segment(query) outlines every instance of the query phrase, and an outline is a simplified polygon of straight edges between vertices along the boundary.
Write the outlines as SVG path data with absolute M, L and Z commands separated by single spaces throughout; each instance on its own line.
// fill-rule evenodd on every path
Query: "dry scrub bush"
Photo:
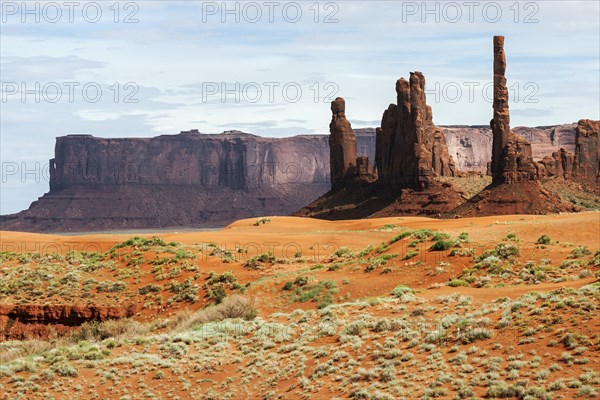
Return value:
M 0 364 L 5 364 L 11 361 L 19 358 L 41 353 L 54 347 L 50 342 L 39 340 L 27 340 L 25 341 L 12 341 L 0 343 Z
M 147 324 L 143 324 L 127 318 L 114 320 L 109 320 L 101 322 L 94 321 L 85 323 L 81 325 L 81 329 L 77 332 L 73 334 L 71 340 L 76 343 L 81 340 L 94 341 L 100 341 L 104 339 L 111 338 L 123 340 L 133 339 L 137 337 L 146 335 L 151 331 L 151 326 Z
M 186 312 L 181 313 L 174 322 L 173 331 L 183 331 L 188 330 L 194 326 L 206 323 L 220 321 L 231 318 L 239 318 L 247 320 L 251 320 L 255 318 L 257 314 L 254 300 L 241 295 L 233 295 L 225 298 L 222 303 L 205 308 L 194 313 Z

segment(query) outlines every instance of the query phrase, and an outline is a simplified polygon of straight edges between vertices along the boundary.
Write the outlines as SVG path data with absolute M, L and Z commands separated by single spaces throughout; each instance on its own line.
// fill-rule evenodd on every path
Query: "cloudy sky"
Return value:
M 0 155 L 2 159 L 0 214 L 20 211 L 48 190 L 47 164 L 53 153 L 55 137 L 71 133 L 89 133 L 103 137 L 148 137 L 195 128 L 207 133 L 236 129 L 267 136 L 287 136 L 309 133 L 326 133 L 330 117 L 329 102 L 338 95 L 347 98 L 347 115 L 354 127 L 377 126 L 386 106 L 395 100 L 395 80 L 418 69 L 426 75 L 428 100 L 437 124 L 487 124 L 491 117 L 492 35 L 505 34 L 511 102 L 512 125 L 535 126 L 574 122 L 581 118 L 599 119 L 600 53 L 600 10 L 598 1 L 499 1 L 447 2 L 377 1 L 165 2 L 155 1 L 91 2 L 2 1 L 1 6 L 1 88 Z

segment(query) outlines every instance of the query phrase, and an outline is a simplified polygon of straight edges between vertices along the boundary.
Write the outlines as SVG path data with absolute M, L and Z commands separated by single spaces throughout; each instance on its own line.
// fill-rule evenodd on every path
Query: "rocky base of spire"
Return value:
M 532 214 L 536 215 L 561 213 L 564 212 L 577 212 L 582 210 L 580 207 L 563 201 L 558 197 L 542 188 L 539 182 L 535 181 L 521 181 L 521 182 L 493 185 L 485 189 L 452 211 L 445 217 L 473 217 L 491 215 L 501 215 Z
M 528 141 L 511 131 L 509 137 L 508 142 L 503 151 L 502 155 L 503 159 L 502 163 L 503 167 L 501 173 L 501 183 L 506 183 L 510 184 L 525 181 L 532 181 L 537 179 L 537 172 L 535 163 L 533 160 L 531 146 Z
M 431 181 L 426 189 L 413 189 L 409 188 L 395 189 L 381 182 L 335 191 L 331 191 L 292 215 L 296 216 L 309 217 L 331 220 L 369 218 L 403 215 L 440 216 L 450 212 L 458 206 L 466 201 L 464 194 L 458 191 L 449 184 Z

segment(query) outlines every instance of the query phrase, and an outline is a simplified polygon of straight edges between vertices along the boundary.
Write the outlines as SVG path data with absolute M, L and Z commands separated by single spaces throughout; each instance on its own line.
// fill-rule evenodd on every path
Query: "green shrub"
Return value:
M 254 226 L 258 226 L 271 222 L 271 219 L 266 217 L 265 217 L 258 219 L 254 224 Z
M 165 285 L 165 289 L 170 291 L 175 294 L 172 300 L 180 302 L 185 301 L 193 303 L 198 300 L 197 291 L 197 287 L 193 283 L 192 279 L 189 278 L 184 281 L 180 283 L 174 280 L 169 283 Z M 211 297 L 210 293 L 207 294 Z M 212 288 L 208 289 L 211 290 Z
M 341 268 L 342 268 L 343 264 L 339 263 L 335 263 L 331 265 L 328 268 L 329 271 L 335 271 Z
M 138 291 L 138 292 L 140 295 L 144 295 L 148 293 L 153 293 L 160 292 L 162 288 L 160 285 L 150 284 L 139 288 Z
M 503 243 L 500 243 L 496 248 L 496 250 L 497 256 L 503 259 L 507 259 L 510 257 L 514 256 L 518 256 L 520 253 L 519 248 L 515 246 L 511 245 L 507 245 Z
M 412 258 L 418 255 L 420 253 L 417 251 L 410 251 L 401 259 L 403 260 L 407 260 Z
M 473 256 L 474 254 L 474 249 L 470 248 L 463 248 L 459 249 L 453 249 L 449 254 L 449 256 L 465 256 L 463 257 Z
M 450 238 L 450 235 L 446 233 L 442 232 L 438 232 L 434 233 L 431 240 L 434 241 L 439 241 L 446 240 Z
M 135 248 L 146 247 L 167 246 L 167 244 L 161 239 L 155 236 L 149 239 L 138 237 L 133 237 L 123 242 L 119 243 L 110 248 L 107 253 L 109 253 L 117 249 L 128 247 L 133 247 Z
M 343 334 L 356 336 L 360 336 L 362 332 L 365 328 L 365 324 L 363 321 L 359 320 L 351 322 L 343 328 L 342 333 Z
M 237 279 L 231 270 L 228 270 L 222 274 L 218 274 L 212 271 L 209 274 L 209 276 L 206 283 L 210 285 L 217 283 L 233 283 L 237 282 Z
M 119 292 L 123 291 L 126 287 L 127 285 L 123 282 L 101 282 L 101 283 L 97 285 L 96 290 L 99 292 Z
M 476 262 L 480 262 L 486 259 L 491 256 L 506 260 L 511 257 L 518 256 L 520 252 L 518 247 L 504 243 L 499 243 L 494 250 L 488 250 L 476 258 Z
M 537 239 L 535 243 L 537 244 L 544 245 L 549 245 L 551 242 L 551 240 L 549 236 L 544 234 Z
M 289 281 L 285 283 L 282 289 L 283 290 L 285 291 L 292 290 L 293 286 L 293 282 L 291 281 Z
M 371 245 L 369 245 L 362 250 L 356 255 L 359 257 L 364 257 L 373 251 L 374 247 Z
M 504 383 L 498 383 L 494 384 L 488 388 L 486 395 L 489 398 L 517 398 L 522 399 L 525 395 L 525 391 L 523 387 L 515 385 L 508 385 Z
M 409 287 L 405 285 L 398 285 L 400 286 L 396 286 L 391 292 L 392 296 L 399 297 L 400 297 L 405 294 L 412 293 L 415 291 Z
M 474 328 L 472 329 L 468 329 L 465 333 L 461 335 L 461 339 L 463 343 L 467 344 L 479 340 L 483 340 L 491 338 L 492 334 L 491 330 L 483 328 Z
M 448 282 L 448 286 L 455 287 L 466 287 L 470 286 L 469 283 L 461 279 L 452 279 L 452 280 Z
M 303 286 L 307 284 L 309 280 L 308 276 L 297 276 L 294 282 L 295 285 L 299 286 Z
M 589 265 L 594 266 L 600 266 L 600 250 L 597 250 L 595 254 L 594 253 L 594 257 L 589 260 Z
M 251 269 L 258 269 L 260 268 L 262 264 L 269 263 L 273 264 L 275 262 L 275 258 L 271 252 L 268 252 L 261 254 L 251 258 L 244 263 L 244 267 Z
M 439 240 L 433 244 L 429 249 L 432 251 L 442 251 L 447 250 L 453 246 L 454 246 L 455 242 L 450 240 Z
M 318 308 L 321 309 L 325 308 L 332 304 L 334 299 L 333 300 L 333 295 L 331 291 L 327 291 L 323 297 L 322 301 L 319 303 Z
M 340 247 L 340 248 L 336 250 L 333 254 L 333 256 L 340 258 L 350 258 L 354 257 L 354 252 L 348 248 L 346 247 Z
M 511 232 L 507 234 L 507 235 L 504 239 L 504 240 L 511 241 L 517 241 L 518 239 L 515 233 L 513 232 Z
M 76 368 L 68 364 L 66 364 L 60 363 L 62 364 L 58 364 L 52 365 L 51 369 L 58 375 L 65 377 L 74 377 L 78 375 L 78 372 Z
M 207 293 L 208 297 L 214 300 L 216 304 L 220 304 L 227 296 L 225 289 L 222 284 L 218 284 L 208 288 Z
M 388 245 L 403 239 L 407 237 L 412 237 L 420 241 L 424 241 L 430 237 L 434 235 L 433 231 L 429 229 L 421 229 L 419 230 L 408 230 L 401 233 L 395 236 L 388 241 Z M 442 233 L 438 233 L 441 235 L 447 235 Z
M 576 248 L 572 250 L 570 255 L 569 258 L 578 258 L 587 255 L 591 254 L 591 251 L 586 247 L 588 246 L 577 246 Z

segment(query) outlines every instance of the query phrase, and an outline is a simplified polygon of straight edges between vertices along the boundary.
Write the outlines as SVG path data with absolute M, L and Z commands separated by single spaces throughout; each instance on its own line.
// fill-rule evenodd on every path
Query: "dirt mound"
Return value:
M 545 190 L 538 181 L 521 181 L 523 182 L 507 183 L 489 186 L 452 211 L 448 216 L 474 216 L 520 214 L 532 214 L 536 215 L 547 214 L 554 214 L 564 212 L 577 212 L 583 209 L 580 207 L 563 201 L 556 194 Z
M 441 184 L 434 182 L 424 189 L 398 188 L 389 187 L 381 183 L 346 188 L 330 192 L 315 201 L 294 214 L 296 216 L 310 217 L 330 220 L 381 217 L 400 215 L 413 215 L 436 216 L 443 213 L 448 213 L 466 200 L 463 194 L 455 189 L 449 184 Z

